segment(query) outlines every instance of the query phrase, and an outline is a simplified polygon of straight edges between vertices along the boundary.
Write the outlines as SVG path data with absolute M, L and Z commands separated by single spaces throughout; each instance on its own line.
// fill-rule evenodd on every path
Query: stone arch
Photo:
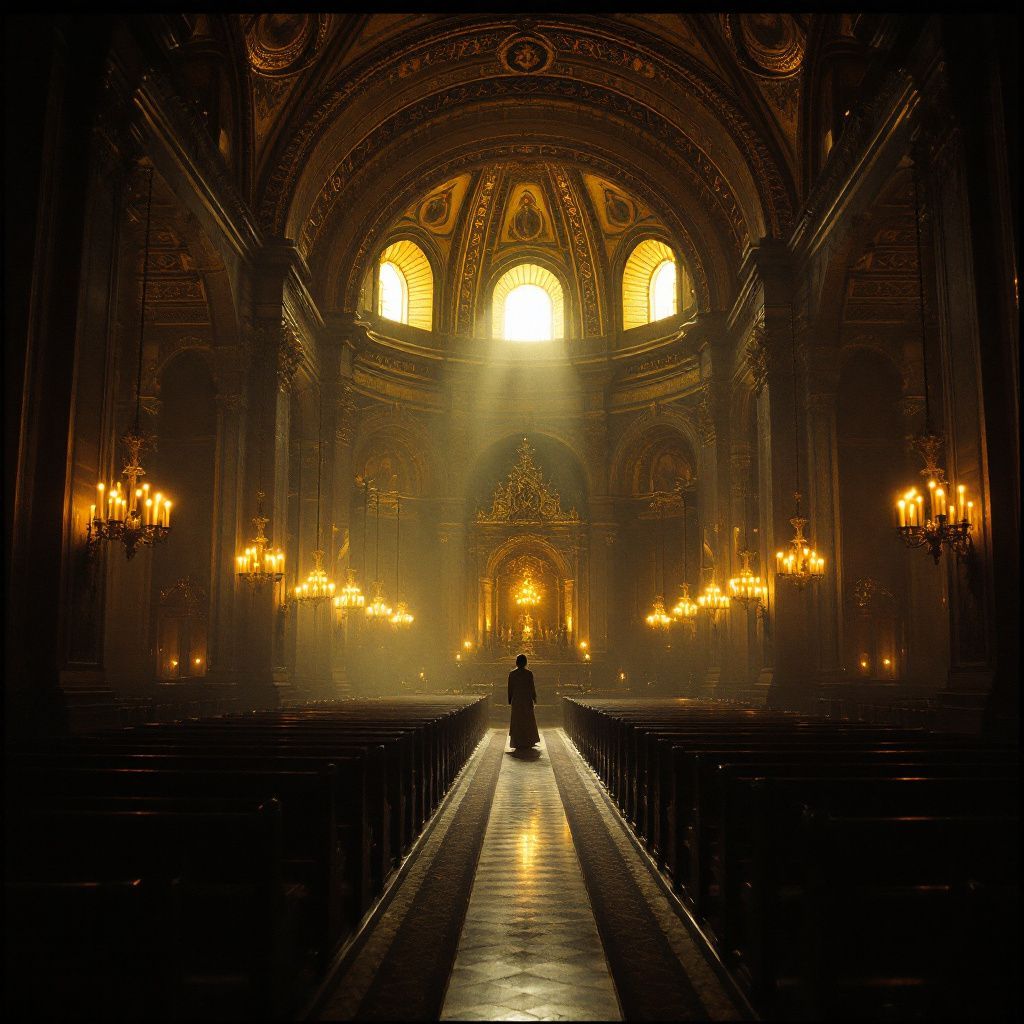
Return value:
M 697 479 L 700 445 L 695 424 L 686 416 L 673 410 L 660 409 L 645 413 L 632 422 L 617 442 L 610 460 L 610 490 L 615 494 L 626 495 L 634 493 L 632 475 L 641 464 L 641 457 L 657 439 L 675 435 L 680 440 L 693 468 L 694 480 Z
M 552 158 L 620 181 L 659 214 L 671 233 L 667 241 L 682 257 L 692 275 L 698 308 L 705 310 L 727 306 L 738 255 L 729 252 L 720 232 L 702 211 L 694 193 L 680 179 L 649 181 L 627 152 L 598 147 L 590 137 L 573 140 L 550 134 L 550 126 L 537 125 L 530 133 L 535 142 L 524 144 L 506 138 L 483 142 L 471 135 L 456 149 L 447 136 L 436 146 L 411 145 L 407 154 L 393 154 L 357 171 L 344 185 L 358 192 L 365 188 L 379 191 L 381 174 L 414 159 L 419 162 L 395 182 L 386 202 L 353 203 L 351 209 L 366 210 L 364 219 L 334 217 L 323 233 L 323 260 L 313 259 L 318 289 L 340 309 L 353 308 L 367 263 L 386 237 L 389 225 L 424 187 L 435 187 L 455 175 L 499 160 Z M 493 125 L 482 121 L 480 127 L 492 129 Z
M 542 551 L 553 563 L 563 578 L 572 578 L 573 573 L 562 551 L 548 539 L 536 533 L 521 533 L 507 538 L 490 552 L 485 567 L 484 575 L 494 578 L 501 566 L 511 558 L 532 547 Z
M 436 453 L 426 431 L 419 426 L 401 417 L 395 417 L 390 409 L 369 413 L 360 422 L 352 459 L 353 471 L 357 476 L 363 473 L 371 459 L 392 459 L 402 487 L 402 493 L 417 497 L 433 494 L 436 486 Z M 409 490 L 403 489 L 407 483 Z

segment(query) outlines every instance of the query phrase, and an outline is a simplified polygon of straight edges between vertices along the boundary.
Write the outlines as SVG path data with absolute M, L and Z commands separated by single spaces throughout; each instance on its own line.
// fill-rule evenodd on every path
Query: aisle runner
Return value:
M 526 754 L 505 756 L 441 1020 L 617 1020 L 622 1018 L 558 790 L 551 769 L 545 746 Z
M 437 1020 L 440 1015 L 445 988 L 453 963 L 501 765 L 505 738 L 504 731 L 492 731 L 483 759 L 436 854 L 426 877 L 354 1017 L 363 1020 Z
M 706 1020 L 713 1016 L 698 995 L 660 927 L 573 763 L 562 733 L 548 729 L 544 733 L 554 773 L 579 857 L 594 913 L 626 1020 Z

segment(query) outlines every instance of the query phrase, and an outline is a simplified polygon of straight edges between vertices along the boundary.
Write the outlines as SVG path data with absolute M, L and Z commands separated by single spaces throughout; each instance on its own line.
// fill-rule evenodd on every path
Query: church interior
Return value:
M 1019 1018 L 1019 186 L 1016 16 L 751 11 L 735 13 L 237 13 L 5 16 L 5 1009 L 12 1020 L 918 1020 Z M 508 742 L 516 656 L 533 672 L 538 744 Z

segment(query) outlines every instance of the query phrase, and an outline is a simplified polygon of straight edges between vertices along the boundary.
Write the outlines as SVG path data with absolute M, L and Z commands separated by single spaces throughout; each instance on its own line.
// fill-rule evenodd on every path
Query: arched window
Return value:
M 674 260 L 664 260 L 655 270 L 651 278 L 649 301 L 649 319 L 653 322 L 675 314 L 677 310 L 676 279 L 676 265 Z
M 655 239 L 645 239 L 634 248 L 625 265 L 622 279 L 623 329 L 627 330 L 674 315 L 679 309 L 678 297 L 680 292 L 678 277 L 682 273 L 674 252 L 667 244 Z M 687 281 L 683 274 L 683 285 Z
M 381 262 L 379 276 L 379 291 L 378 312 L 383 318 L 403 323 L 408 323 L 408 286 L 404 275 L 393 262 Z
M 505 301 L 503 338 L 512 341 L 550 341 L 553 336 L 552 302 L 547 292 L 537 285 L 525 284 L 517 287 L 510 292 Z
M 380 254 L 378 276 L 378 314 L 384 318 L 426 330 L 432 330 L 433 294 L 433 275 L 429 261 L 418 245 L 408 239 L 392 243 Z
M 564 309 L 562 288 L 556 276 L 545 268 L 532 264 L 521 264 L 508 271 L 496 283 L 492 299 L 492 336 L 509 341 L 524 342 L 548 341 L 564 337 Z

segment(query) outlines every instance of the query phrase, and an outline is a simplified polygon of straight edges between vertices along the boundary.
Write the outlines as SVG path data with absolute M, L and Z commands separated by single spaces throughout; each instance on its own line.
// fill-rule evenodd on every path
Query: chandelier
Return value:
M 664 510 L 667 498 L 659 492 L 651 501 L 650 508 L 658 511 L 659 537 L 659 545 L 656 551 L 655 574 L 655 587 L 658 582 L 658 571 L 657 552 L 660 552 L 661 578 L 661 587 L 655 598 L 651 611 L 645 616 L 645 621 L 648 626 L 655 629 L 667 630 L 673 621 L 672 616 L 667 613 L 664 600 L 664 579 L 665 575 L 664 566 L 665 561 L 664 552 Z
M 755 605 L 763 603 L 767 596 L 767 588 L 760 576 L 755 575 L 749 564 L 752 552 L 744 548 L 739 554 L 742 562 L 739 575 L 731 578 L 728 582 L 729 593 L 732 600 L 739 602 L 746 608 L 754 601 Z
M 662 596 L 658 595 L 655 599 L 652 610 L 645 618 L 647 625 L 653 628 L 658 628 L 667 629 L 673 621 L 672 616 L 666 613 L 665 605 Z
M 364 611 L 368 619 L 379 622 L 390 620 L 394 610 L 385 600 L 383 592 L 383 585 L 380 579 L 380 551 L 379 544 L 380 522 L 380 510 L 381 494 L 376 489 L 374 493 L 375 499 L 376 530 L 375 541 L 375 578 L 372 584 L 372 601 L 364 606 Z
M 794 536 L 790 541 L 786 551 L 776 551 L 776 577 L 785 581 L 798 589 L 803 589 L 809 583 L 818 582 L 824 575 L 824 561 L 810 545 L 803 532 L 808 520 L 801 515 L 800 507 L 801 493 L 795 491 L 796 513 L 789 521 L 794 529 Z
M 788 520 L 794 529 L 794 535 L 789 542 L 786 552 L 780 551 L 776 552 L 776 579 L 781 580 L 797 590 L 802 590 L 809 584 L 817 582 L 823 578 L 825 559 L 819 556 L 810 541 L 805 537 L 803 532 L 809 520 L 801 515 L 799 425 L 797 411 L 797 381 L 795 331 L 792 305 L 790 306 L 790 316 L 792 355 L 794 434 L 796 489 L 794 493 L 795 501 L 795 515 Z
M 394 610 L 386 601 L 383 594 L 383 585 L 379 580 L 375 580 L 372 585 L 373 591 L 373 600 L 363 608 L 366 615 L 370 620 L 381 621 L 390 620 Z
M 712 579 L 698 597 L 698 605 L 700 609 L 707 612 L 713 624 L 716 623 L 721 613 L 727 610 L 730 606 L 731 600 Z
M 683 523 L 683 548 L 682 552 L 683 574 L 683 581 L 681 587 L 681 593 L 671 612 L 673 619 L 683 625 L 691 637 L 695 634 L 698 606 L 690 596 L 687 579 L 688 573 L 687 511 L 686 491 L 681 491 Z
M 396 607 L 389 620 L 396 627 L 406 627 L 412 624 L 414 617 L 409 611 L 406 603 L 400 597 L 399 569 L 400 565 L 400 496 L 396 493 L 395 497 L 396 517 L 396 556 L 395 579 L 395 590 L 397 601 Z
M 522 580 L 514 595 L 515 603 L 519 606 L 527 609 L 531 609 L 537 606 L 541 603 L 541 593 L 534 583 L 532 577 L 527 573 Z
M 158 491 L 151 493 L 151 484 L 139 485 L 139 479 L 145 475 L 141 462 L 141 451 L 147 443 L 140 430 L 141 392 L 144 334 L 148 280 L 153 180 L 153 168 L 149 167 L 149 174 L 138 350 L 138 365 L 136 385 L 136 403 L 133 428 L 121 438 L 128 451 L 128 461 L 121 472 L 128 482 L 123 493 L 119 480 L 108 489 L 101 481 L 97 486 L 97 503 L 91 506 L 87 534 L 87 550 L 94 551 L 101 540 L 118 541 L 124 544 L 127 559 L 131 560 L 139 546 L 152 546 L 166 539 L 169 533 L 171 502 Z
M 346 573 L 346 582 L 338 595 L 334 597 L 333 602 L 337 625 L 348 625 L 348 613 L 357 609 L 365 609 L 366 597 L 358 583 L 356 569 L 350 565 Z M 369 483 L 366 478 L 356 476 L 356 484 L 361 483 L 363 494 L 362 533 L 362 570 L 365 578 L 366 572 L 366 546 L 368 497 Z M 351 561 L 351 544 L 349 551 Z
M 293 592 L 293 599 L 300 603 L 315 604 L 333 597 L 336 585 L 329 578 L 323 567 L 323 550 L 317 549 L 312 552 L 314 560 L 314 566 L 303 583 L 296 586 Z
M 967 499 L 965 486 L 946 484 L 942 470 L 936 465 L 936 453 L 942 442 L 936 435 L 925 435 L 917 440 L 916 445 L 925 457 L 926 464 L 922 474 L 927 480 L 928 505 L 926 513 L 924 495 L 912 486 L 897 502 L 897 535 L 910 548 L 926 547 L 938 565 L 944 544 L 962 558 L 971 548 L 971 532 L 974 521 L 974 502 Z
M 913 177 L 918 274 L 919 310 L 925 401 L 925 432 L 914 441 L 914 446 L 921 454 L 926 465 L 920 474 L 927 481 L 928 507 L 924 508 L 924 495 L 911 486 L 896 502 L 897 536 L 910 548 L 927 548 L 937 566 L 944 546 L 963 558 L 971 548 L 971 532 L 974 522 L 974 502 L 967 499 L 965 486 L 948 483 L 938 460 L 944 442 L 942 436 L 932 432 L 927 364 L 922 256 L 917 170 L 915 162 Z
M 344 614 L 353 609 L 365 607 L 365 597 L 358 585 L 356 578 L 356 570 L 350 567 L 347 571 L 346 583 L 341 589 L 340 593 L 335 596 L 333 600 L 334 607 L 340 614 Z
M 264 492 L 261 490 L 257 492 L 257 514 L 252 520 L 257 532 L 251 546 L 246 548 L 242 555 L 237 556 L 237 577 L 248 584 L 253 590 L 265 585 L 279 583 L 284 577 L 284 555 L 279 549 L 275 552 L 267 552 L 269 542 L 265 535 L 265 528 L 269 520 L 263 513 Z
M 317 606 L 332 599 L 335 591 L 335 584 L 329 577 L 323 566 L 323 551 L 320 547 L 320 519 L 322 452 L 322 389 L 319 398 L 319 409 L 317 451 L 317 504 L 316 537 L 317 548 L 313 552 L 314 566 L 303 583 L 295 586 L 292 599 L 301 604 Z M 301 475 L 298 490 L 301 496 Z M 298 462 L 301 474 L 301 457 Z

